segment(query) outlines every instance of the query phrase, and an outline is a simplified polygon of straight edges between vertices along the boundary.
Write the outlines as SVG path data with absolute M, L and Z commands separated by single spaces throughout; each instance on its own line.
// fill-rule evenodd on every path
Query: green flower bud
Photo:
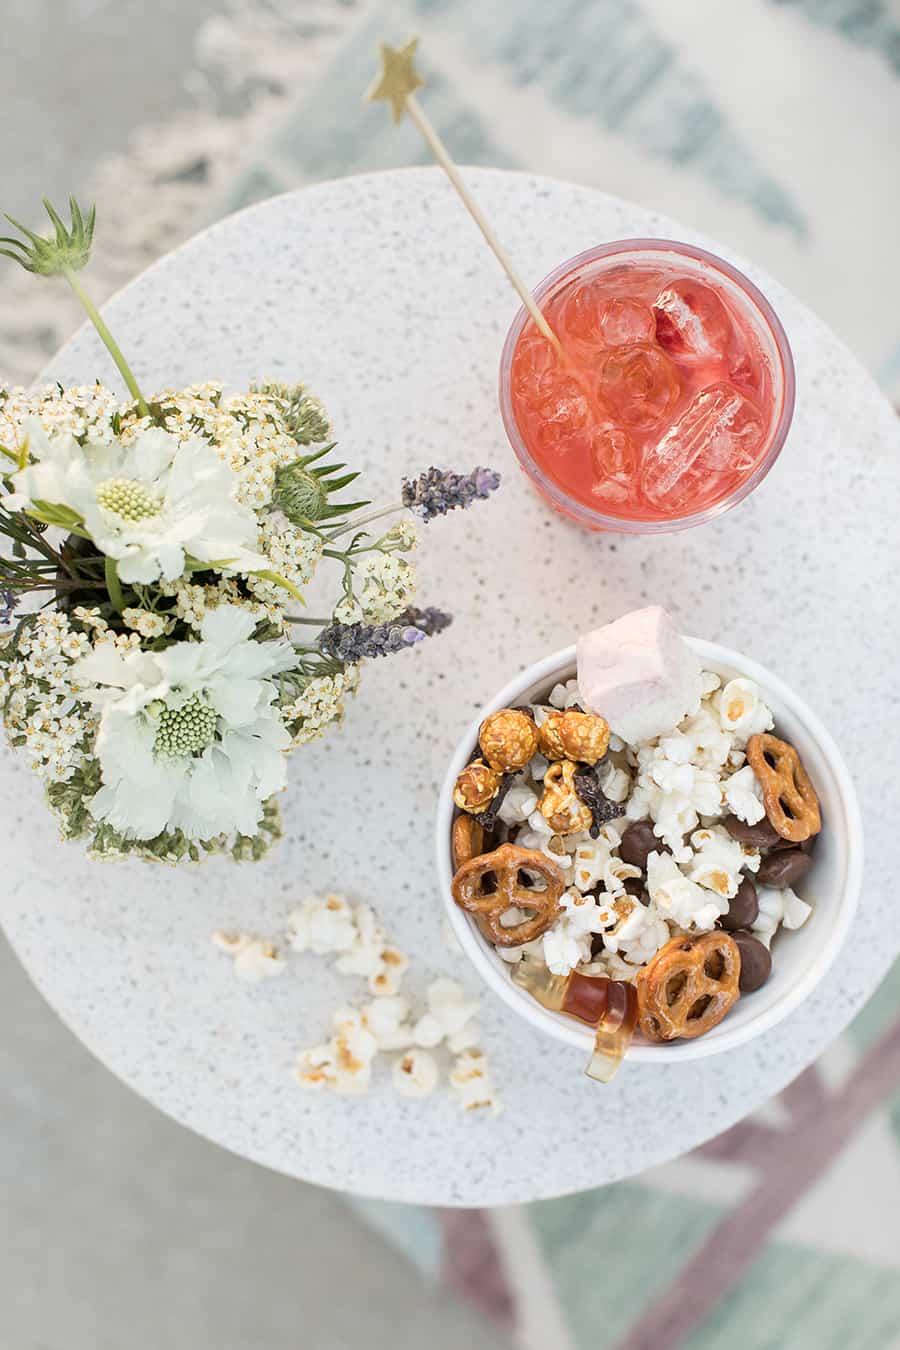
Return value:
M 16 261 L 26 270 L 39 275 L 52 276 L 81 270 L 89 260 L 95 221 L 95 208 L 91 207 L 86 220 L 74 197 L 70 197 L 71 224 L 67 228 L 49 201 L 44 198 L 44 206 L 55 228 L 55 237 L 45 238 L 35 233 L 9 215 L 5 218 L 30 241 L 30 246 L 16 238 L 0 236 L 0 244 L 10 245 L 10 248 L 0 248 L 0 253 Z
M 282 511 L 293 524 L 301 524 L 305 520 L 319 521 L 325 514 L 328 504 L 328 493 L 326 485 L 299 460 L 279 468 L 276 472 L 272 501 L 274 506 Z

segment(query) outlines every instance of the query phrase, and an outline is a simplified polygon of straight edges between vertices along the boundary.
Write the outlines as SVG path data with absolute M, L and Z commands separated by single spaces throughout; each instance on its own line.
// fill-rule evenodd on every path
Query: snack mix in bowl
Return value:
M 553 686 L 540 702 L 497 710 L 483 720 L 474 756 L 456 778 L 452 832 L 453 899 L 507 964 L 513 981 L 546 1007 L 596 1027 L 596 1050 L 587 1072 L 605 1082 L 611 1077 L 635 1033 L 653 1044 L 702 1036 L 720 1023 L 739 999 L 759 990 L 772 972 L 772 942 L 780 928 L 799 929 L 812 911 L 800 890 L 822 822 L 816 792 L 794 747 L 780 739 L 760 688 L 749 678 L 724 679 L 704 669 L 663 609 L 648 607 L 582 637 L 577 644 L 577 679 Z

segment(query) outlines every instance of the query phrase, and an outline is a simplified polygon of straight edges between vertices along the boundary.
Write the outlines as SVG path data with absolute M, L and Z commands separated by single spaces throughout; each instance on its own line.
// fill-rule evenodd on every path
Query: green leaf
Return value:
M 326 507 L 322 518 L 333 519 L 340 517 L 347 513 L 360 509 L 371 504 L 370 500 L 360 500 L 351 502 L 332 504 Z
M 333 441 L 324 445 L 307 455 L 300 457 L 297 462 L 306 467 L 322 458 L 336 448 L 337 442 Z
M 210 570 L 218 570 L 233 565 L 237 560 L 237 558 L 229 558 L 209 560 L 208 561 L 200 560 L 189 554 L 185 554 L 185 571 L 190 572 Z
M 88 538 L 89 536 L 84 530 L 79 528 L 83 525 L 83 517 L 72 509 L 62 504 L 49 503 L 41 500 L 36 500 L 28 507 L 24 508 L 25 514 L 45 524 L 65 529 Z
M 329 493 L 341 490 L 357 479 L 360 475 L 359 472 L 352 472 L 336 479 L 325 481 L 325 485 Z
M 271 570 L 258 570 L 250 574 L 271 582 L 286 590 L 296 599 L 305 606 L 306 602 L 301 592 L 294 585 L 281 575 Z

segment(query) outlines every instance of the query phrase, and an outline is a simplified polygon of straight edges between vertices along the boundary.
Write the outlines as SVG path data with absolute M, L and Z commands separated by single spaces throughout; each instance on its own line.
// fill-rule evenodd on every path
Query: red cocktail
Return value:
M 625 240 L 590 250 L 557 268 L 534 294 L 561 345 L 558 351 L 522 309 L 506 339 L 501 368 L 501 406 L 507 433 L 522 466 L 553 505 L 589 527 L 630 532 L 657 532 L 695 525 L 735 505 L 761 481 L 779 453 L 791 421 L 794 394 L 793 362 L 785 333 L 767 301 L 746 277 L 722 260 L 696 247 L 665 240 Z

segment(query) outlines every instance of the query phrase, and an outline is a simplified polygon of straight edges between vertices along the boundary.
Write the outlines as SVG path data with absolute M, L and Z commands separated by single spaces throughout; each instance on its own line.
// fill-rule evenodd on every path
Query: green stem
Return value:
M 118 574 L 116 560 L 108 556 L 105 559 L 105 576 L 106 586 L 112 605 L 119 614 L 125 609 L 124 598 Z
M 312 618 L 288 615 L 284 615 L 286 622 L 294 624 L 310 625 L 323 627 L 328 626 L 331 621 L 326 618 Z
M 141 416 L 150 416 L 150 409 L 124 356 L 99 312 L 73 271 L 67 267 L 62 272 L 113 359 L 136 403 Z
M 330 539 L 334 541 L 343 535 L 388 515 L 393 514 L 404 509 L 403 502 L 397 502 L 354 518 L 351 522 L 337 529 L 330 534 Z

